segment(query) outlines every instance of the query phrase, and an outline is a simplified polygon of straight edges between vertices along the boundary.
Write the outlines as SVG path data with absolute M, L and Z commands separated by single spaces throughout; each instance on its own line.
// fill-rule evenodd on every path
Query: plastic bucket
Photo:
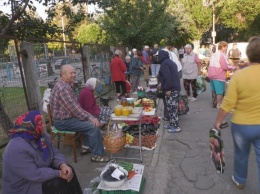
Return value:
M 109 76 L 105 76 L 104 79 L 104 83 L 107 85 L 111 84 L 111 77 Z

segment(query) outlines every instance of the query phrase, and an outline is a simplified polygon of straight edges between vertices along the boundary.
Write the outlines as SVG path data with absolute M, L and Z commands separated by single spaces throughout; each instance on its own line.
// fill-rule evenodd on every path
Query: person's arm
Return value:
M 73 96 L 71 95 L 74 93 L 69 91 L 70 88 L 63 88 L 65 89 L 58 91 L 61 93 L 60 95 L 62 102 L 63 106 L 67 108 L 73 115 L 74 116 L 80 120 L 92 119 L 94 117 L 91 114 L 86 111 L 85 111 L 80 107 L 79 103 L 75 100 Z
M 15 169 L 15 173 L 22 178 L 29 181 L 34 182 L 43 182 L 50 179 L 61 176 L 60 175 L 60 171 L 59 170 L 55 170 L 51 168 L 47 167 L 38 167 L 35 163 L 35 158 L 34 154 L 31 149 L 28 148 L 28 146 L 21 145 L 17 145 L 12 148 L 9 149 L 8 160 L 11 161 L 7 164 L 11 167 L 9 168 Z
M 142 68 L 141 69 L 142 65 L 142 61 L 136 58 L 132 60 L 131 63 L 132 68 L 136 70 L 141 70 Z
M 143 52 L 143 63 L 145 64 L 149 64 L 148 57 L 148 56 L 147 52 Z
M 59 170 L 59 177 L 68 181 L 69 182 L 73 177 L 74 176 L 71 167 L 68 166 L 67 163 L 65 156 L 59 152 L 59 151 L 53 144 L 50 140 L 49 134 L 45 133 L 41 136 L 46 139 L 45 140 L 48 146 L 49 146 L 49 150 L 51 150 L 53 154 L 52 168 L 53 167 Z
M 229 113 L 225 111 L 221 108 L 220 108 L 215 122 L 214 127 L 215 129 L 220 130 L 220 126 L 222 123 L 224 119 Z
M 120 68 L 122 72 L 126 72 L 127 69 L 125 63 L 123 62 L 124 61 L 119 58 L 120 62 L 119 60 L 120 64 L 119 63 L 120 67 Z
M 201 62 L 197 54 L 195 54 L 195 61 L 197 65 L 198 71 L 198 75 L 201 75 L 202 74 L 201 69 Z
M 169 54 L 170 59 L 177 65 L 178 69 L 179 72 L 182 68 L 182 66 L 175 53 L 174 53 L 170 51 Z
M 166 92 L 169 91 L 171 91 L 172 87 L 172 85 L 173 85 L 171 80 L 169 78 L 173 77 L 172 76 L 170 73 L 170 71 L 168 67 L 166 66 L 162 69 L 161 74 L 162 72 L 162 76 L 164 80 L 164 88 Z M 172 63 L 174 63 L 173 61 Z
M 79 101 L 81 106 L 85 111 L 89 112 L 94 115 L 92 116 L 98 117 L 100 114 L 100 110 L 96 103 L 96 100 L 94 94 L 90 91 L 86 89 L 85 91 L 84 89 L 84 92 L 85 93 L 80 93 L 80 101 Z M 83 90 L 81 91 L 82 92 L 83 92 Z
M 234 66 L 230 65 L 225 57 L 222 55 L 225 55 L 221 53 L 220 56 L 220 62 L 221 68 L 225 71 L 230 70 L 234 70 L 237 68 Z

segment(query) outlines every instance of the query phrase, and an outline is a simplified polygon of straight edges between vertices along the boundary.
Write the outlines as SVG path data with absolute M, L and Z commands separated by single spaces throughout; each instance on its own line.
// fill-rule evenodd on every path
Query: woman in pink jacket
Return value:
M 225 92 L 225 88 L 226 74 L 227 70 L 234 70 L 237 68 L 234 66 L 229 65 L 228 58 L 227 60 L 226 53 L 228 44 L 224 41 L 220 41 L 218 45 L 218 51 L 213 54 L 210 61 L 208 72 L 208 76 L 210 79 L 211 88 L 212 92 L 213 104 L 213 108 L 219 108 L 221 104 Z

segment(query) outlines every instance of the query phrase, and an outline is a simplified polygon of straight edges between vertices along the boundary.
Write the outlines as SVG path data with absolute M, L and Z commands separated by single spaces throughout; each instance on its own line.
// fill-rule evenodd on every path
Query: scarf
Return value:
M 39 150 L 43 152 L 43 159 L 45 162 L 49 154 L 48 150 L 47 145 L 44 138 L 41 136 L 43 129 L 43 120 L 41 115 L 39 111 L 38 110 L 34 110 L 34 111 L 27 112 L 24 114 L 19 116 L 16 120 L 14 128 L 10 130 L 9 131 L 8 135 L 10 139 L 16 138 L 17 137 L 21 137 L 28 140 L 36 142 L 39 148 Z
M 90 89 L 93 90 L 95 90 L 98 80 L 95 78 L 89 78 L 86 82 L 85 86 Z

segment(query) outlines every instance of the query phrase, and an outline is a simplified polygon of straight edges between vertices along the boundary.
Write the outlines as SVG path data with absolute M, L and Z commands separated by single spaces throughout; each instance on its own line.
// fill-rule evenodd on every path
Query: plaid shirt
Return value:
M 77 97 L 70 84 L 66 83 L 61 79 L 55 84 L 55 85 L 51 92 L 50 101 L 50 105 L 52 114 L 52 118 L 55 120 L 63 120 L 73 118 L 77 118 L 80 120 L 87 120 L 94 117 L 91 114 L 82 109 L 78 102 L 77 101 Z

